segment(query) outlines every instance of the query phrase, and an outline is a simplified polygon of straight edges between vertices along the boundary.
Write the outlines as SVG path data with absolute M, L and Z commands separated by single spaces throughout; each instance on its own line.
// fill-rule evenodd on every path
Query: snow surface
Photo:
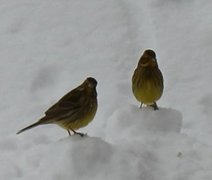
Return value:
M 212 45 L 211 33 L 212 29 L 212 2 L 205 0 L 184 1 L 180 0 L 94 0 L 90 1 L 78 0 L 21 0 L 17 1 L 9 0 L 0 0 L 0 53 L 1 61 L 0 71 L 1 91 L 0 116 L 1 121 L 0 134 L 0 180 L 7 180 L 71 180 L 105 180 L 109 179 L 120 180 L 207 180 L 212 179 L 212 84 L 212 63 L 211 59 Z M 88 76 L 94 76 L 98 81 L 98 95 L 99 105 L 96 117 L 91 124 L 79 131 L 89 134 L 83 138 L 76 135 L 69 137 L 66 131 L 54 125 L 42 126 L 17 136 L 16 131 L 34 122 L 42 116 L 46 109 L 56 102 L 59 98 L 82 82 Z M 131 76 L 143 51 L 148 48 L 155 49 L 160 68 L 163 72 L 165 83 L 165 89 L 162 97 L 158 102 L 160 111 L 154 111 L 150 108 L 139 109 L 139 104 L 132 95 L 131 88 Z

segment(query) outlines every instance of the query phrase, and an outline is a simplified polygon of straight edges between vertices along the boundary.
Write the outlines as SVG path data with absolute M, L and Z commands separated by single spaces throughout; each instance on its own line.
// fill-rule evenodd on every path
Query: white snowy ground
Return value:
M 89 1 L 77 0 L 0 0 L 0 80 L 1 84 L 0 93 L 1 98 L 0 109 L 0 180 L 79 180 L 126 180 L 207 180 L 212 179 L 212 80 L 212 36 L 212 2 L 205 0 L 180 1 L 174 0 L 95 0 Z M 54 125 L 42 126 L 17 136 L 16 131 L 34 122 L 42 116 L 44 111 L 53 104 L 62 96 L 83 81 L 88 76 L 94 76 L 98 81 L 98 92 L 99 106 L 97 114 L 93 122 L 79 131 L 88 133 L 88 137 L 82 138 L 76 135 L 69 137 L 66 131 Z M 160 110 L 155 112 L 150 108 L 138 109 L 139 104 L 132 95 L 131 88 L 131 76 L 141 54 L 147 47 L 156 50 L 159 65 L 164 75 L 165 83 L 164 95 L 158 103 Z

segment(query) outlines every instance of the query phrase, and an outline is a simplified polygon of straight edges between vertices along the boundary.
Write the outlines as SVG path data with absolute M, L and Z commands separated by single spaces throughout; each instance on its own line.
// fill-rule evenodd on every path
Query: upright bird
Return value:
M 84 127 L 90 123 L 93 119 L 96 113 L 98 105 L 97 100 L 97 94 L 96 90 L 97 82 L 94 78 L 90 77 L 88 77 L 83 83 L 74 89 L 72 90 L 64 96 L 55 104 L 51 107 L 45 112 L 45 116 L 33 124 L 17 132 L 17 134 L 22 133 L 22 132 L 40 125 L 49 124 L 56 124 L 60 126 L 68 131 L 69 135 L 71 135 L 70 130 L 75 134 L 78 134 L 82 136 L 85 134 L 74 131 L 78 129 Z
M 140 107 L 141 109 L 143 104 L 151 106 L 157 111 L 158 107 L 156 103 L 157 99 L 158 101 L 162 95 L 164 86 L 163 85 L 163 76 L 158 66 L 155 52 L 152 50 L 147 49 L 149 50 L 145 50 L 138 63 L 137 67 L 134 72 L 132 79 L 132 90 L 135 97 L 141 103 Z

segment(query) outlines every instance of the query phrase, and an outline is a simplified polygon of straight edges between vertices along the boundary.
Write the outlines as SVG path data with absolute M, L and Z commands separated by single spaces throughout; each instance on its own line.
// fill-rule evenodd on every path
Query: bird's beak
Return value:
M 89 88 L 94 88 L 94 84 L 90 83 L 88 83 L 87 86 Z
M 152 58 L 152 59 L 145 63 L 142 63 L 141 66 L 144 67 L 153 67 L 157 66 L 157 60 L 154 58 Z
M 157 66 L 157 59 L 156 58 L 152 58 L 149 62 L 148 65 L 153 67 Z

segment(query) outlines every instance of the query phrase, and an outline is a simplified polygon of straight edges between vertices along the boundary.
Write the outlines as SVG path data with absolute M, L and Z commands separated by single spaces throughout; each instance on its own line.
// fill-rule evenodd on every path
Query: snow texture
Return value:
M 211 33 L 212 29 L 211 18 L 212 1 L 204 0 L 200 1 L 164 0 L 94 0 L 90 1 L 78 0 L 21 0 L 17 1 L 9 0 L 0 0 L 0 55 L 1 59 L 0 76 L 1 85 L 0 92 L 1 97 L 0 110 L 0 180 L 7 180 L 79 180 L 130 180 L 207 180 L 212 179 L 212 119 L 212 63 L 211 59 L 212 45 Z M 16 135 L 17 131 L 39 119 L 47 109 L 66 93 L 81 83 L 88 75 L 96 78 L 98 82 L 97 86 L 99 106 L 94 120 L 86 127 L 79 130 L 89 135 L 83 138 L 77 135 L 69 137 L 67 132 L 55 125 L 47 125 L 38 127 L 22 134 Z M 163 97 L 158 101 L 159 111 L 153 111 L 150 107 L 139 108 L 139 104 L 133 96 L 131 89 L 131 78 L 139 58 L 145 49 L 155 49 L 160 69 L 163 73 L 165 86 Z

